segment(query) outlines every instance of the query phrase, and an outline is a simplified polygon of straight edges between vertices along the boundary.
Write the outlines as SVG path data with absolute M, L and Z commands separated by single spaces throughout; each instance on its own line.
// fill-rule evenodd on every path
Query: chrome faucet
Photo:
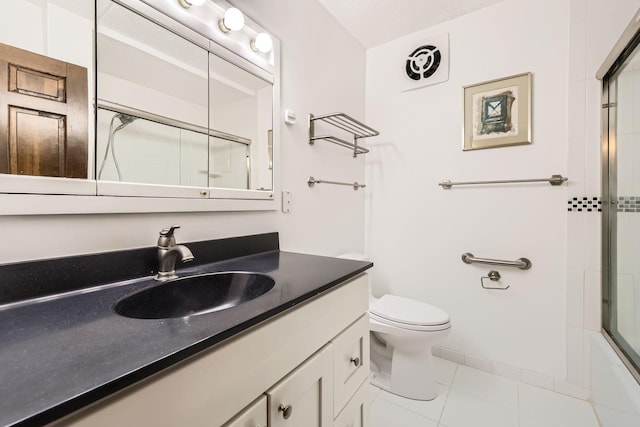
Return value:
M 182 263 L 183 262 L 193 261 L 194 257 L 191 251 L 185 245 L 176 245 L 174 234 L 174 230 L 181 227 L 178 225 L 174 225 L 169 228 L 161 230 L 160 233 L 157 244 L 158 248 L 158 257 L 159 263 L 158 274 L 155 276 L 155 280 L 161 281 L 165 281 L 179 277 L 175 274 L 175 264 L 177 256 L 180 255 Z

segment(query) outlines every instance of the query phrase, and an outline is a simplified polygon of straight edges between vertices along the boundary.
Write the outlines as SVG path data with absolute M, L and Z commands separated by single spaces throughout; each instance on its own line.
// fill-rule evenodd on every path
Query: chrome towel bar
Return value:
M 350 183 L 346 182 L 342 182 L 323 180 L 316 179 L 312 176 L 310 176 L 307 182 L 310 188 L 311 187 L 312 187 L 316 184 L 330 184 L 339 185 L 352 186 L 354 190 L 358 190 L 360 188 L 364 188 L 367 186 L 364 184 L 360 184 L 357 182 Z
M 561 175 L 553 175 L 549 178 L 529 179 L 507 180 L 476 181 L 462 182 L 452 182 L 449 180 L 440 182 L 439 185 L 444 189 L 451 189 L 452 186 L 457 185 L 466 185 L 489 184 L 521 183 L 538 182 L 549 182 L 553 186 L 559 186 L 564 182 L 568 181 L 568 178 Z
M 476 263 L 480 263 L 494 265 L 498 265 L 516 267 L 520 269 L 526 270 L 531 268 L 532 264 L 530 260 L 526 258 L 520 258 L 514 261 L 492 259 L 482 258 L 476 258 L 473 254 L 469 253 L 464 253 L 462 256 L 462 261 L 467 264 Z

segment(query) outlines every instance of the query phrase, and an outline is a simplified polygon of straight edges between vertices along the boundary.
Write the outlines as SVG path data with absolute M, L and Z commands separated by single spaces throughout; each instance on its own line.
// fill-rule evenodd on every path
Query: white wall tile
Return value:
M 567 286 L 567 322 L 568 326 L 580 328 L 583 328 L 584 286 L 584 271 L 581 269 L 569 269 L 567 276 L 568 281 Z
M 602 83 L 594 78 L 586 80 L 586 106 L 585 139 L 585 193 L 589 195 L 600 195 L 601 191 L 601 158 L 602 110 L 601 106 L 602 102 Z
M 602 327 L 601 314 L 601 272 L 593 271 L 585 271 L 585 278 L 584 305 L 584 325 L 585 329 L 593 331 L 600 331 Z
M 521 369 L 503 364 L 498 362 L 492 361 L 492 365 L 491 372 L 497 375 L 512 379 L 519 381 L 521 380 Z
M 585 270 L 597 271 L 601 271 L 602 259 L 601 261 L 602 251 L 602 218 L 601 213 L 593 212 L 582 213 L 585 219 Z
M 440 357 L 447 360 L 461 364 L 464 364 L 464 353 L 454 350 L 447 348 L 441 347 L 440 352 Z
M 432 346 L 432 355 L 436 357 L 440 357 L 440 351 L 441 347 L 436 345 Z
M 569 81 L 585 80 L 586 62 L 586 35 L 587 7 L 586 0 L 570 0 L 569 47 L 570 47 L 569 64 Z
M 636 72 L 629 69 L 619 75 L 617 81 L 618 88 L 617 93 L 617 105 L 623 108 L 616 108 L 615 112 L 617 116 L 616 125 L 616 133 L 619 135 L 628 135 L 632 134 L 634 125 L 633 120 L 634 92 L 633 94 L 634 75 Z
M 477 357 L 466 354 L 465 353 L 464 362 L 465 365 L 470 367 L 488 372 L 491 372 L 491 362 L 490 360 Z
M 639 232 L 636 228 L 636 213 L 621 213 L 617 214 L 617 242 L 616 246 L 617 260 L 617 271 L 622 274 L 634 275 L 639 267 L 636 261 L 636 257 L 640 252 L 635 240 Z
M 554 378 L 549 376 L 534 372 L 525 370 L 523 370 L 521 374 L 521 381 L 524 383 L 549 390 L 554 390 Z
M 632 153 L 633 160 L 632 161 L 634 166 L 633 182 L 631 191 L 631 195 L 640 195 L 640 133 L 633 133 L 632 136 L 632 142 L 633 146 Z M 640 111 L 640 107 L 635 111 Z
M 566 174 L 569 179 L 567 183 L 567 191 L 569 198 L 574 197 L 582 197 L 586 195 L 585 190 L 585 146 L 586 142 L 585 137 L 580 138 L 570 138 L 568 141 L 568 155 L 567 172 Z
M 640 341 L 640 336 L 636 328 L 636 322 L 637 310 L 634 280 L 634 276 L 629 274 L 618 274 L 616 286 L 617 314 L 617 326 L 619 333 L 623 335 L 629 342 Z
M 567 245 L 567 265 L 569 269 L 584 270 L 585 262 L 586 227 L 586 220 L 587 214 L 583 212 L 567 212 L 567 236 L 568 240 Z
M 573 81 L 569 83 L 568 102 L 568 118 L 569 122 L 568 131 L 568 135 L 569 139 L 585 139 L 586 109 L 586 85 L 584 80 L 580 80 L 578 81 Z
M 634 162 L 634 142 L 632 133 L 626 134 L 618 134 L 617 137 L 617 176 L 617 195 L 629 197 L 630 196 L 635 195 L 634 188 L 635 179 Z
M 583 383 L 585 387 L 589 388 L 591 391 L 591 352 L 592 340 L 591 336 L 595 334 L 601 336 L 601 332 L 595 332 L 584 330 L 584 362 L 584 379 Z
M 633 281 L 634 292 L 635 300 L 634 298 L 635 310 L 635 330 L 637 335 L 640 335 L 640 311 L 640 296 L 640 276 L 634 276 Z
M 585 357 L 584 352 L 584 332 L 582 328 L 567 327 L 567 382 L 577 386 L 585 386 L 584 381 L 584 374 L 585 370 L 584 361 Z
M 637 67 L 629 67 L 632 71 L 631 70 L 632 80 L 632 86 L 631 90 L 632 98 L 632 103 L 631 108 L 633 113 L 637 118 L 638 112 L 640 109 L 640 71 Z M 640 133 L 640 124 L 636 122 L 639 120 L 633 120 L 632 123 L 632 132 L 635 134 Z

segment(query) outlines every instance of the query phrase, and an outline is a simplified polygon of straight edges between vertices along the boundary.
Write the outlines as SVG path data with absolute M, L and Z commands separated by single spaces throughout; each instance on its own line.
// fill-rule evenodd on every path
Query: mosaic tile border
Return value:
M 568 201 L 568 212 L 602 212 L 602 201 L 600 197 L 574 197 Z M 640 203 L 640 197 L 639 200 Z
M 622 197 L 618 197 L 617 212 L 640 212 L 640 196 L 624 196 Z
M 602 202 L 601 197 L 574 197 L 568 201 L 568 212 L 602 212 Z M 640 196 L 621 196 L 617 198 L 617 212 L 640 213 Z

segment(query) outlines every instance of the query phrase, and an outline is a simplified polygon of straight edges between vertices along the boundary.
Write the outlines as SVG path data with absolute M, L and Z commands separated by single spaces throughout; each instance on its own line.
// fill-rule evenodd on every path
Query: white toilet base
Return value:
M 437 394 L 436 385 L 432 368 L 433 364 L 431 352 L 429 347 L 429 352 L 411 353 L 406 353 L 395 351 L 392 360 L 392 373 L 390 391 L 395 394 L 412 399 L 419 400 L 432 400 L 436 398 Z
M 386 391 L 390 392 L 391 379 L 389 373 L 379 372 L 371 372 L 370 379 L 370 383 L 375 386 Z
M 422 333 L 417 337 L 412 333 L 406 333 L 401 336 L 372 331 L 370 356 L 372 363 L 371 383 L 376 386 L 389 392 L 409 399 L 425 401 L 432 400 L 437 397 L 437 389 L 433 367 L 433 357 L 431 353 L 431 346 L 449 332 L 448 328 L 441 331 Z M 380 325 L 372 325 L 376 327 Z
M 389 392 L 409 399 L 425 401 L 432 400 L 437 397 L 437 387 L 433 377 L 432 364 L 432 356 L 427 357 L 423 354 L 419 355 L 406 355 L 394 354 L 392 361 L 393 377 L 390 372 L 372 370 L 370 377 L 370 383 L 375 386 Z

